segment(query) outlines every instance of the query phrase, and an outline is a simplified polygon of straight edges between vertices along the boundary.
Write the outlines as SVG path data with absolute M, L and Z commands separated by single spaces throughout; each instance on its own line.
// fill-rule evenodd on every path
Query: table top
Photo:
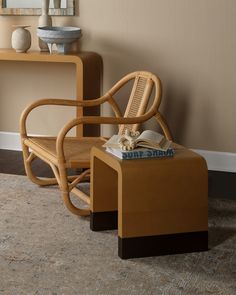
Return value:
M 30 50 L 25 53 L 16 53 L 15 50 L 11 49 L 0 49 L 0 60 L 17 61 L 26 61 L 47 62 L 53 62 L 76 63 L 76 64 L 88 58 L 90 58 L 94 56 L 98 56 L 99 55 L 93 52 L 83 52 L 67 54 L 59 54 L 55 52 L 56 53 L 50 54 L 49 52 L 33 51 Z
M 105 148 L 99 147 L 93 147 L 91 151 L 91 157 L 95 156 L 103 161 L 116 170 L 121 169 L 133 169 L 134 167 L 138 167 L 142 169 L 148 169 L 155 164 L 158 164 L 160 168 L 164 165 L 169 165 L 173 166 L 174 163 L 178 165 L 178 162 L 186 162 L 195 160 L 198 161 L 205 161 L 204 158 L 195 152 L 182 146 L 177 144 L 173 144 L 174 149 L 175 153 L 173 157 L 156 157 L 136 159 L 124 160 L 120 159 L 114 155 L 106 151 Z

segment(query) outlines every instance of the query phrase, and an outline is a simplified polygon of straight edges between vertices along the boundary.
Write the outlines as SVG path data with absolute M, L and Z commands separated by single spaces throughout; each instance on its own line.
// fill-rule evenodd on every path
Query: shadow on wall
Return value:
M 183 88 L 177 89 L 169 80 L 168 87 L 165 87 L 163 101 L 161 111 L 164 115 L 168 123 L 173 136 L 173 140 L 178 143 L 183 144 L 185 136 L 189 113 L 189 94 L 187 90 Z
M 99 54 L 99 51 L 103 52 L 102 56 L 104 65 L 104 89 L 103 94 L 123 76 L 131 72 L 139 70 L 144 70 L 152 72 L 158 76 L 159 76 L 162 81 L 163 87 L 163 95 L 160 110 L 170 127 L 175 141 L 182 143 L 185 135 L 189 109 L 189 95 L 185 87 L 175 87 L 176 82 L 172 84 L 172 80 L 174 80 L 173 73 L 167 73 L 168 70 L 163 63 L 161 57 L 158 52 L 154 52 L 146 48 L 134 48 L 133 45 L 127 43 L 123 44 L 113 42 L 109 42 L 105 39 L 100 39 L 96 42 L 97 46 L 96 50 Z M 125 108 L 124 103 L 129 96 L 128 87 L 126 93 L 121 93 L 118 97 L 118 102 L 123 110 Z M 145 123 L 145 129 L 159 129 L 156 121 Z M 111 111 L 109 107 L 103 109 L 103 115 L 111 115 Z M 86 35 L 84 42 L 89 44 L 90 35 Z M 160 56 L 153 62 L 153 56 L 157 56 Z M 163 80 L 162 76 L 169 77 Z M 168 88 L 164 86 L 168 84 Z
M 164 52 L 159 52 L 158 49 L 145 47 L 145 44 L 140 43 L 136 47 L 128 40 L 121 42 L 116 41 L 122 39 L 114 37 L 112 41 L 97 34 L 95 39 L 91 31 L 86 33 L 81 40 L 81 50 L 91 50 L 91 48 L 102 56 L 104 68 L 103 93 L 107 91 L 113 85 L 125 75 L 133 71 L 142 70 L 150 71 L 159 76 L 162 81 L 163 87 L 163 93 L 162 102 L 160 108 L 161 112 L 167 121 L 172 132 L 175 141 L 184 145 L 190 145 L 199 149 L 198 142 L 212 141 L 216 135 L 211 120 L 211 107 L 208 102 L 207 97 L 210 93 L 204 93 L 205 99 L 197 100 L 194 96 L 198 95 L 195 88 L 197 87 L 199 92 L 206 81 L 203 75 L 199 78 L 194 76 L 195 74 L 194 69 L 188 68 L 192 72 L 185 71 L 176 75 L 176 68 L 173 68 L 174 61 L 168 60 Z M 124 100 L 128 99 L 128 90 L 127 93 L 122 93 L 118 99 L 122 106 Z M 102 111 L 103 115 L 111 115 L 110 107 L 105 107 Z M 194 128 L 197 132 L 193 134 L 193 124 L 198 124 Z M 201 114 L 201 118 L 197 118 L 197 114 Z

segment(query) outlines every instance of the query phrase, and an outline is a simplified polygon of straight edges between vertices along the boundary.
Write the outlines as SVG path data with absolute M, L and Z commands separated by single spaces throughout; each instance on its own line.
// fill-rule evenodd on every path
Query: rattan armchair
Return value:
M 35 183 L 41 186 L 58 184 L 62 194 L 65 205 L 72 213 L 82 216 L 90 215 L 90 197 L 78 188 L 78 184 L 85 179 L 89 179 L 90 155 L 91 146 L 102 146 L 106 140 L 104 137 L 71 137 L 67 136 L 68 132 L 81 124 L 105 124 L 118 125 L 120 134 L 124 133 L 126 129 L 137 131 L 142 123 L 154 117 L 159 124 L 165 136 L 171 141 L 172 137 L 168 127 L 163 117 L 158 110 L 161 100 L 161 80 L 151 73 L 142 71 L 128 74 L 118 82 L 102 97 L 85 101 L 57 99 L 43 99 L 35 102 L 26 108 L 21 115 L 20 124 L 20 131 L 25 169 L 28 177 Z M 106 102 L 109 103 L 114 113 L 114 117 L 96 116 L 87 116 L 74 118 L 64 126 L 56 137 L 30 136 L 27 132 L 26 124 L 29 113 L 34 109 L 41 106 L 52 105 L 74 107 L 85 107 L 100 106 Z M 32 171 L 32 161 L 37 157 L 50 165 L 56 178 L 40 178 L 34 175 Z M 129 80 L 133 80 L 133 85 L 124 115 L 123 117 L 114 96 Z M 87 204 L 87 208 L 79 208 L 72 202 L 71 193 L 81 199 Z M 68 176 L 67 172 L 69 168 L 83 168 L 83 172 L 74 176 Z M 154 98 L 150 104 L 150 97 L 154 89 Z

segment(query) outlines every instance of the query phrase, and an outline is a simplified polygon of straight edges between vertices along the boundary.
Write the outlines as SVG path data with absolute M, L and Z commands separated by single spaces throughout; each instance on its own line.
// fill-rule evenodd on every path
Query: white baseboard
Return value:
M 219 152 L 213 151 L 202 150 L 196 149 L 192 149 L 196 152 L 205 158 L 208 166 L 208 170 L 218 171 L 231 172 L 236 172 L 236 153 Z M 19 133 L 7 132 L 0 132 L 0 149 L 2 149 L 19 151 L 23 150 L 21 149 L 20 138 Z
M 19 133 L 7 132 L 0 132 L 0 149 L 13 150 L 17 151 L 21 151 L 22 150 L 20 141 L 20 137 Z
M 217 171 L 232 172 L 236 172 L 236 153 L 221 152 L 213 151 L 202 150 L 194 149 L 195 152 L 199 154 L 205 158 L 208 166 L 208 170 Z

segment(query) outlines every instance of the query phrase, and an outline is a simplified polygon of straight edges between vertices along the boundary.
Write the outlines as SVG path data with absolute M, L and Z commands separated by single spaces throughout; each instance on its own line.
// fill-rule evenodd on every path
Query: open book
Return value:
M 163 135 L 157 132 L 150 130 L 145 130 L 138 136 L 134 139 L 135 145 L 137 147 L 144 147 L 163 151 L 167 151 L 171 146 L 171 141 L 167 140 Z M 120 145 L 119 141 L 121 137 L 121 135 L 114 135 L 102 146 L 110 148 L 120 149 Z

